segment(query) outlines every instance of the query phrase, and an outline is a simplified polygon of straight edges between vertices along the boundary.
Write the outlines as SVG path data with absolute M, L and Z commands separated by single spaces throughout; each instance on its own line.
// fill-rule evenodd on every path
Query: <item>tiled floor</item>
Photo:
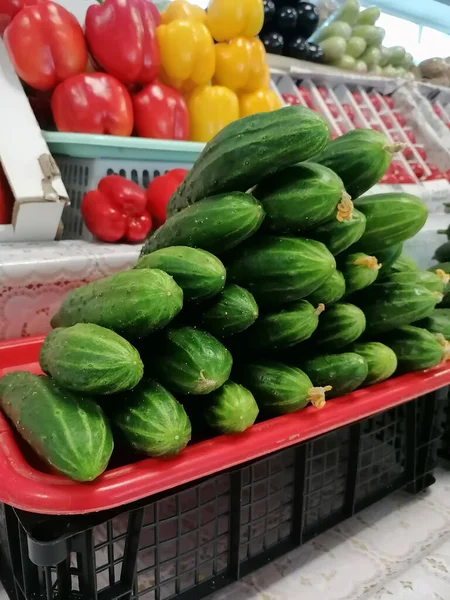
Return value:
M 211 600 L 308 600 L 324 599 L 329 600 L 448 600 L 450 596 L 450 471 L 438 470 L 437 483 L 427 492 L 415 497 L 402 493 L 395 494 L 313 540 L 301 548 L 288 554 L 241 581 L 212 596 Z M 0 600 L 7 600 L 5 593 L 0 591 Z

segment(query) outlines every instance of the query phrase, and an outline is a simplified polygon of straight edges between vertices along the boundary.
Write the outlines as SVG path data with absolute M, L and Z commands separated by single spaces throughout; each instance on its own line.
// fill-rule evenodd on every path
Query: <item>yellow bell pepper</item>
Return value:
M 162 73 L 162 79 L 177 88 L 187 90 L 195 86 L 201 86 L 209 83 L 212 78 L 215 68 L 215 57 L 214 42 L 207 28 L 203 23 L 193 20 L 175 20 L 165 25 L 160 25 L 157 29 L 157 36 L 160 49 Z
M 216 41 L 220 42 L 232 39 L 239 36 L 243 36 L 250 37 L 258 35 L 262 28 L 264 20 L 264 15 L 263 0 L 210 0 L 207 13 L 207 25 L 212 35 Z
M 173 0 L 165 11 L 161 13 L 161 24 L 167 24 L 175 20 L 193 20 L 205 23 L 206 21 L 206 12 L 198 6 L 192 4 L 186 0 Z
M 243 117 L 262 112 L 269 112 L 281 108 L 283 105 L 277 94 L 272 90 L 259 90 L 255 92 L 244 93 L 239 96 L 240 113 L 240 117 Z
M 216 60 L 216 66 L 214 78 L 214 83 L 228 87 L 233 90 L 252 91 L 269 87 L 269 69 L 266 63 L 266 52 L 263 43 L 257 38 L 251 38 L 239 37 L 228 42 L 220 43 L 215 45 Z
M 187 102 L 190 116 L 190 141 L 207 142 L 211 139 L 222 129 L 227 125 L 239 118 L 239 103 L 237 95 L 230 89 L 220 86 L 203 86 L 194 90 L 187 98 Z

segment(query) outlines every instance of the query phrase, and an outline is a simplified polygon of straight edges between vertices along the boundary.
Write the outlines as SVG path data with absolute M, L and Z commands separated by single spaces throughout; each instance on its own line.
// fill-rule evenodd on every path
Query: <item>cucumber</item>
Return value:
M 419 269 L 417 263 L 403 252 L 402 252 L 399 257 L 392 265 L 389 270 L 396 272 L 409 271 L 418 271 Z M 450 263 L 448 263 L 449 269 L 450 271 Z
M 158 269 L 143 269 L 121 272 L 87 284 L 68 293 L 59 310 L 51 320 L 52 327 L 66 327 L 81 323 L 93 323 L 114 331 L 119 334 L 133 339 L 143 337 L 163 328 L 180 312 L 183 304 L 183 291 L 168 274 Z
M 391 348 L 395 353 L 397 357 L 399 371 L 405 373 L 413 371 L 418 371 L 438 365 L 444 359 L 444 350 L 443 346 L 432 333 L 418 327 L 408 325 L 395 330 L 388 335 L 383 337 L 383 342 Z
M 336 256 L 346 250 L 360 239 L 365 231 L 366 223 L 366 216 L 354 207 L 351 219 L 340 221 L 334 219 L 330 220 L 307 233 L 310 237 L 324 243 L 332 254 Z
M 393 330 L 404 325 L 407 325 L 431 315 L 437 302 L 436 295 L 422 286 L 414 283 L 383 283 L 374 283 L 370 288 L 359 293 L 352 299 L 363 311 L 366 317 L 367 325 L 366 334 L 376 334 Z
M 326 121 L 314 111 L 300 106 L 292 106 L 269 112 L 255 114 L 235 121 L 225 127 L 207 144 L 180 186 L 170 199 L 167 212 L 169 216 L 206 197 L 222 193 L 248 190 L 266 176 L 305 160 L 321 151 L 328 144 L 330 133 Z
M 220 260 L 210 253 L 206 251 L 185 246 L 173 246 L 158 250 L 140 258 L 134 268 L 139 269 L 161 269 L 173 277 L 175 281 L 182 289 L 185 300 L 196 302 L 203 301 L 216 295 L 224 288 L 226 277 L 226 269 Z
M 363 253 L 352 253 L 347 255 L 341 260 L 339 265 L 345 280 L 346 292 L 347 296 L 353 293 L 369 286 L 377 279 L 381 265 L 378 262 L 376 257 L 367 255 Z
M 339 270 L 334 270 L 329 278 L 317 288 L 306 298 L 313 306 L 317 306 L 322 303 L 327 307 L 339 301 L 344 296 L 346 288 L 345 280 L 343 275 Z
M 342 180 L 346 190 L 350 195 L 352 199 L 356 199 L 378 182 L 386 172 L 391 162 L 393 153 L 401 149 L 401 145 L 391 144 L 387 138 L 381 133 L 373 130 L 360 129 L 350 131 L 332 141 L 320 154 L 313 157 L 311 161 L 326 166 L 336 173 Z
M 246 287 L 254 295 L 258 305 L 272 306 L 281 305 L 301 299 L 311 293 L 331 275 L 336 266 L 334 257 L 321 242 L 300 238 L 268 236 L 262 236 L 250 241 L 231 256 L 228 265 L 227 271 L 229 280 Z
M 318 356 L 307 361 L 302 364 L 302 369 L 310 378 L 314 385 L 319 386 L 328 385 L 332 388 L 327 394 L 328 399 L 344 395 L 357 389 L 365 380 L 368 374 L 368 366 L 366 360 L 358 354 L 351 352 L 337 354 L 329 354 Z
M 413 324 L 429 331 L 434 334 L 442 334 L 446 340 L 450 341 L 450 309 L 442 308 L 438 308 L 433 311 L 429 317 Z
M 228 380 L 222 387 L 210 394 L 203 404 L 203 413 L 204 419 L 209 428 L 219 433 L 225 434 L 240 433 L 244 431 L 253 425 L 259 413 L 259 408 L 252 393 L 243 386 Z
M 230 353 L 218 340 L 208 333 L 193 327 L 184 326 L 177 328 L 169 328 L 163 332 L 161 337 L 147 356 L 146 366 L 150 369 L 162 384 L 174 393 L 201 395 L 207 394 L 219 388 L 229 377 L 232 365 L 232 358 Z
M 309 229 L 331 218 L 342 220 L 350 218 L 352 205 L 341 180 L 336 174 L 326 167 L 312 163 L 303 163 L 289 167 L 275 176 L 267 178 L 260 183 L 253 192 L 255 196 L 261 203 L 266 215 L 263 226 L 265 230 L 281 234 L 301 232 Z
M 153 380 L 143 380 L 134 390 L 119 395 L 107 413 L 114 427 L 118 429 L 124 442 L 137 451 L 152 457 L 159 457 L 176 455 L 185 448 L 191 438 L 191 424 L 184 408 L 161 384 Z
M 387 273 L 381 280 L 382 283 L 400 284 L 407 283 L 420 285 L 434 293 L 437 303 L 441 302 L 444 294 L 444 288 L 448 283 L 449 276 L 440 270 L 438 270 L 434 273 L 427 271 L 410 271 L 396 272 L 392 271 Z
M 443 295 L 445 287 L 449 284 L 450 276 L 441 269 L 436 269 L 436 272 L 424 271 L 418 271 L 416 275 L 416 281 L 431 291 L 436 293 L 438 295 Z
M 312 344 L 320 348 L 325 348 L 328 350 L 338 350 L 356 341 L 362 334 L 366 327 L 366 319 L 362 310 L 353 304 L 343 303 L 337 303 L 328 308 L 321 316 L 318 327 L 311 339 Z
M 434 254 L 433 259 L 438 261 L 439 262 L 445 262 L 450 261 L 450 241 L 448 241 L 443 244 L 436 249 Z
M 184 245 L 209 251 L 218 255 L 238 245 L 257 231 L 264 220 L 264 212 L 260 203 L 252 195 L 239 192 L 234 192 L 204 199 L 176 214 L 170 218 L 148 238 L 141 252 L 142 257 L 154 251 L 174 245 Z
M 366 360 L 368 367 L 368 374 L 363 383 L 363 387 L 384 381 L 393 375 L 397 368 L 397 357 L 393 350 L 384 344 L 377 342 L 358 342 L 352 346 L 352 351 L 361 356 Z
M 316 308 L 306 300 L 302 300 L 298 302 L 290 304 L 280 311 L 265 314 L 261 316 L 251 328 L 246 331 L 244 338 L 246 344 L 253 348 L 261 350 L 286 348 L 292 346 L 310 338 L 318 326 L 320 313 L 325 309 L 322 303 Z
M 17 371 L 3 376 L 0 380 L 0 407 L 20 435 L 43 460 L 59 472 L 76 481 L 85 482 L 94 480 L 106 469 L 113 450 L 113 438 L 109 424 L 100 406 L 93 400 L 85 396 L 80 396 L 59 387 L 52 378 L 23 371 Z
M 398 260 L 401 255 L 403 247 L 403 243 L 400 243 L 395 245 L 381 250 L 382 249 L 377 250 L 375 254 L 379 264 L 381 265 L 379 276 L 380 279 L 383 274 L 387 272 L 394 263 Z
M 377 250 L 384 249 L 405 241 L 415 235 L 424 225 L 427 219 L 428 213 L 426 205 L 417 197 L 406 193 L 388 193 L 368 196 L 355 200 L 355 206 L 366 215 L 366 230 L 355 246 L 355 250 L 376 254 Z
M 322 408 L 325 403 L 325 394 L 329 389 L 326 384 L 318 388 L 314 388 L 310 379 L 303 371 L 296 367 L 287 365 L 274 361 L 263 361 L 256 363 L 248 364 L 243 367 L 240 374 L 240 380 L 253 394 L 263 414 L 274 416 L 292 413 L 304 408 L 310 402 L 318 408 Z
M 39 361 L 42 371 L 52 376 L 58 385 L 76 392 L 83 392 L 94 395 L 109 394 L 132 389 L 138 384 L 143 375 L 143 364 L 137 350 L 126 340 L 114 332 L 94 324 L 81 323 L 67 328 L 57 328 L 47 335 L 41 347 Z
M 437 274 L 441 277 L 444 283 L 444 297 L 440 303 L 439 308 L 445 308 L 450 307 L 450 284 L 446 282 L 448 273 L 450 275 L 450 262 L 446 262 L 442 263 L 438 263 L 427 270 Z
M 250 327 L 258 318 L 259 310 L 253 295 L 245 289 L 235 284 L 227 284 L 221 294 L 203 310 L 200 322 L 202 327 L 217 337 L 222 338 L 244 331 Z

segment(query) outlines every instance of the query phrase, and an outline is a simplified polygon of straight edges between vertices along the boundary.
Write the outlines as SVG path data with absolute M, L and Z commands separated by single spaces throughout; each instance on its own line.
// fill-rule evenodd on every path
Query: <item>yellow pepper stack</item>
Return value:
M 277 94 L 270 90 L 270 75 L 264 46 L 257 36 L 261 30 L 264 19 L 264 10 L 262 0 L 210 0 L 206 24 L 215 40 L 220 43 L 215 45 L 216 63 L 214 83 L 228 88 L 238 93 L 240 117 L 245 116 L 259 112 L 263 112 L 280 108 L 281 104 Z
M 181 90 L 185 95 L 190 115 L 190 139 L 194 141 L 207 142 L 226 125 L 242 116 L 276 109 L 282 106 L 276 93 L 270 90 L 270 77 L 264 45 L 256 37 L 262 28 L 264 17 L 263 0 L 211 0 L 207 12 L 185 0 L 174 0 L 161 16 L 161 24 L 157 30 L 161 54 L 162 73 L 161 78 L 164 82 Z

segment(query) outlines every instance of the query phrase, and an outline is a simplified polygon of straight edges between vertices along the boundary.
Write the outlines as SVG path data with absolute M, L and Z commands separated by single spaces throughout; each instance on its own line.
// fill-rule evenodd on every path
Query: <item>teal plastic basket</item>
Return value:
M 70 205 L 66 207 L 63 214 L 64 231 L 63 238 L 68 239 L 93 239 L 84 225 L 80 210 L 81 201 L 86 192 L 96 188 L 100 180 L 106 175 L 115 173 L 131 179 L 144 188 L 155 177 L 171 169 L 178 168 L 190 169 L 205 146 L 203 143 L 148 139 L 129 137 L 52 132 L 42 131 L 43 135 L 60 169 L 62 178 L 70 197 Z

